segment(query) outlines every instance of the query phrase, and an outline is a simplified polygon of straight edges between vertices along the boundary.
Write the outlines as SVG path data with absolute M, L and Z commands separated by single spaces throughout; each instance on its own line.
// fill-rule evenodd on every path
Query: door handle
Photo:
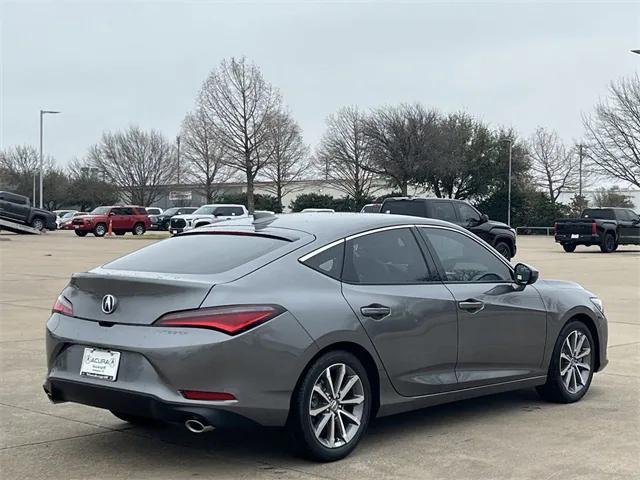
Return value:
M 461 310 L 465 310 L 470 312 L 475 313 L 482 310 L 485 306 L 484 302 L 473 299 L 469 299 L 467 300 L 458 302 L 458 306 Z
M 370 305 L 361 307 L 360 310 L 362 315 L 366 317 L 370 317 L 374 319 L 379 320 L 387 316 L 391 313 L 391 309 L 386 306 L 378 304 L 372 304 Z

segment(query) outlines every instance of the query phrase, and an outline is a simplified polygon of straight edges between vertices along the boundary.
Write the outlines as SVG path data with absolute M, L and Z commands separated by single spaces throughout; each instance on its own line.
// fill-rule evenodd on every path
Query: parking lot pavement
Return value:
M 567 254 L 546 237 L 520 237 L 517 260 L 539 267 L 541 277 L 575 280 L 603 298 L 610 323 L 609 367 L 595 377 L 589 394 L 579 404 L 561 405 L 542 402 L 531 389 L 455 403 L 374 421 L 365 439 L 350 458 L 331 464 L 314 464 L 292 457 L 282 430 L 218 431 L 196 437 L 177 427 L 134 428 L 101 410 L 74 404 L 51 405 L 40 387 L 45 374 L 44 326 L 54 299 L 66 284 L 71 272 L 85 270 L 154 241 L 149 239 L 76 237 L 72 232 L 57 232 L 35 237 L 0 234 L 0 470 L 2 479 L 35 478 L 63 479 L 72 478 L 214 478 L 219 479 L 292 478 L 337 478 L 568 479 L 637 478 L 640 464 L 640 247 L 622 247 L 618 252 L 606 255 L 593 248 L 579 247 L 575 254 Z

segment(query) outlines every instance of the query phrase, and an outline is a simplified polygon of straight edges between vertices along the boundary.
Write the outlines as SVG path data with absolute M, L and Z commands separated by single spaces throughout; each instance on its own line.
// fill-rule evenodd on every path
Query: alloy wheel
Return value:
M 330 448 L 336 448 L 344 446 L 352 440 L 359 430 L 363 419 L 365 396 L 361 379 L 353 369 L 344 363 L 336 363 L 325 369 L 316 380 L 311 394 L 308 411 L 313 433 L 318 441 L 324 446 Z
M 565 388 L 570 394 L 576 394 L 583 390 L 588 382 L 591 369 L 591 346 L 589 340 L 585 334 L 578 330 L 573 330 L 568 334 L 563 343 L 562 348 L 560 353 L 559 366 L 560 375 Z

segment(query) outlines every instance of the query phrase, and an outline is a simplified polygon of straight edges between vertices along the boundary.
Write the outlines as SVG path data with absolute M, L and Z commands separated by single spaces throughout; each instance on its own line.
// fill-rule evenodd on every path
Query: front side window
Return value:
M 419 228 L 420 233 L 431 246 L 444 271 L 445 281 L 470 283 L 479 282 L 499 282 L 512 281 L 511 271 L 505 263 L 478 242 L 459 232 L 444 229 L 428 228 Z
M 480 223 L 480 216 L 478 212 L 472 207 L 466 203 L 456 202 L 456 207 L 458 211 L 459 218 L 464 225 L 475 225 Z
M 212 215 L 216 208 L 217 207 L 211 206 L 202 206 L 195 211 L 194 214 L 199 215 Z
M 433 218 L 434 218 L 450 222 L 456 222 L 457 219 L 452 202 L 444 201 L 437 201 L 432 203 L 431 209 Z
M 97 207 L 89 213 L 96 215 L 104 215 L 108 213 L 112 209 L 109 207 Z
M 409 228 L 400 228 L 363 235 L 347 241 L 345 252 L 345 258 L 342 278 L 344 282 L 367 284 L 410 284 L 421 283 L 432 280 L 431 276 L 417 242 Z

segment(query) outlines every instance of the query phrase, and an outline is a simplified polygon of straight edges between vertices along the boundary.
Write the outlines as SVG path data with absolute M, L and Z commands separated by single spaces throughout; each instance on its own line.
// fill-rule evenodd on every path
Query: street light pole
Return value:
M 509 157 L 508 180 L 508 201 L 507 224 L 511 227 L 511 194 L 512 172 L 512 151 L 513 143 L 511 139 L 509 139 Z
M 579 152 L 579 197 L 582 198 L 582 176 L 583 156 L 583 144 L 579 144 L 578 146 Z
M 176 135 L 177 151 L 177 184 L 180 184 L 180 144 L 181 140 L 180 135 Z
M 58 111 L 40 110 L 39 124 L 40 128 L 39 129 L 40 136 L 39 167 L 40 172 L 39 183 L 39 206 L 42 210 L 43 206 L 43 173 L 44 169 L 43 162 L 43 116 L 46 114 L 56 114 L 61 113 Z M 35 204 L 35 197 L 34 202 Z

